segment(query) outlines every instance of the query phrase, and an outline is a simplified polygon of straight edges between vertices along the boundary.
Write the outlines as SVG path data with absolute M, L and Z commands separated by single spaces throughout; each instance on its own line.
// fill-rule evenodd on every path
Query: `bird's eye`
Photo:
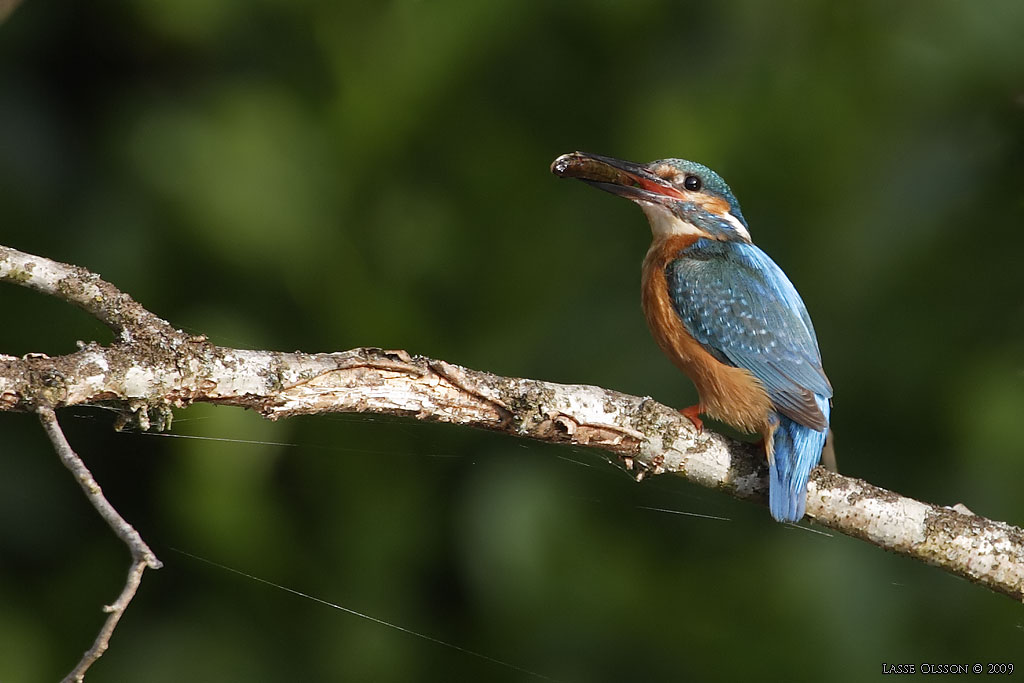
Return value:
M 687 175 L 684 180 L 683 184 L 685 188 L 690 191 L 698 191 L 701 189 L 702 185 L 701 179 L 695 175 Z

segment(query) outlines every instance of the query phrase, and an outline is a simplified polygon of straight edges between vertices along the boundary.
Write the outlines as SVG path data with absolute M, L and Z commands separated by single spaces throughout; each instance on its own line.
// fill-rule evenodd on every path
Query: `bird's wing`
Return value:
M 798 293 L 780 268 L 756 246 L 743 243 L 700 240 L 667 265 L 666 275 L 674 307 L 688 331 L 711 354 L 724 363 L 746 369 L 763 384 L 772 402 L 781 413 L 806 426 L 821 430 L 829 425 L 815 399 L 815 394 L 828 398 L 832 396 L 832 388 L 823 370 L 815 334 L 805 307 Z

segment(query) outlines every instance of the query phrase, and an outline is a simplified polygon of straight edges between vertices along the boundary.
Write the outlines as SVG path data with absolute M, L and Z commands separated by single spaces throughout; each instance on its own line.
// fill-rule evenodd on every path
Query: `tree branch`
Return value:
M 86 651 L 76 667 L 62 680 L 66 683 L 83 681 L 85 674 L 92 664 L 99 659 L 109 646 L 109 640 L 120 619 L 137 591 L 144 570 L 148 567 L 159 569 L 162 564 L 133 527 L 127 523 L 105 497 L 100 487 L 84 463 L 71 447 L 62 431 L 52 407 L 42 406 L 36 409 L 42 425 L 58 455 L 80 484 L 90 502 L 120 539 L 129 547 L 132 557 L 132 562 L 125 585 L 116 602 L 103 608 L 109 615 L 90 649 Z
M 766 467 L 761 449 L 709 432 L 698 434 L 677 411 L 644 398 L 595 387 L 502 377 L 399 351 L 364 348 L 322 355 L 222 348 L 173 327 L 91 272 L 0 246 L 0 279 L 48 293 L 80 306 L 110 326 L 119 337 L 112 345 L 82 344 L 77 352 L 52 359 L 38 354 L 19 358 L 0 356 L 0 410 L 17 411 L 101 403 L 122 409 L 121 426 L 130 422 L 144 429 L 170 427 L 171 410 L 198 401 L 248 407 L 270 419 L 331 412 L 376 413 L 479 427 L 526 438 L 598 449 L 616 454 L 637 479 L 668 471 L 736 497 L 765 503 L 767 492 Z M 920 502 L 819 467 L 811 474 L 806 512 L 818 523 L 892 551 L 915 558 L 1019 600 L 1024 600 L 1024 530 L 957 509 Z

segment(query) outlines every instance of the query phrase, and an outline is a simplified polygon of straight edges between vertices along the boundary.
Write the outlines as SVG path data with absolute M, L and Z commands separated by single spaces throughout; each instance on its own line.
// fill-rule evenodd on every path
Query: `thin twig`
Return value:
M 43 427 L 62 462 L 74 475 L 91 503 L 114 532 L 129 548 L 133 560 L 123 589 L 115 602 L 103 608 L 109 614 L 90 649 L 86 651 L 74 669 L 63 679 L 65 683 L 82 681 L 87 670 L 108 648 L 111 635 L 138 589 L 145 568 L 159 569 L 162 564 L 137 532 L 117 511 L 104 496 L 100 487 L 85 464 L 70 446 L 58 422 L 54 410 L 47 406 L 40 406 L 36 411 Z

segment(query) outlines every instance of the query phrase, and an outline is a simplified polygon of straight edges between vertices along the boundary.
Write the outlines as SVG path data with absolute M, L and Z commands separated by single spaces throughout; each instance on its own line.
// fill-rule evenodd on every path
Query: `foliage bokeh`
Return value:
M 841 471 L 924 500 L 965 504 L 980 514 L 1022 525 L 1024 358 L 1020 254 L 1024 244 L 1024 6 L 1017 2 L 565 2 L 169 2 L 45 3 L 29 0 L 0 27 L 0 214 L 4 244 L 94 269 L 171 322 L 230 346 L 315 351 L 366 345 L 401 348 L 501 374 L 596 384 L 684 406 L 696 396 L 650 341 L 638 306 L 638 267 L 650 235 L 634 206 L 547 173 L 553 157 L 576 148 L 636 160 L 682 155 L 720 170 L 739 197 L 756 241 L 785 268 L 809 305 L 836 393 L 834 420 Z M 108 412 L 76 409 L 60 415 L 70 437 L 114 502 L 168 565 L 150 574 L 90 680 L 522 680 L 527 675 L 291 595 L 181 555 L 177 548 L 545 675 L 572 681 L 752 679 L 861 681 L 888 663 L 1008 661 L 1024 650 L 1022 606 L 981 588 L 859 542 L 773 524 L 764 510 L 663 476 L 639 486 L 597 456 L 462 429 L 348 416 L 267 423 L 239 410 L 198 406 L 179 412 L 172 434 L 242 441 L 216 441 L 113 433 Z M 52 680 L 67 671 L 92 638 L 128 564 L 125 552 L 90 509 L 28 415 L 3 415 L 0 479 L 0 680 Z M 58 302 L 6 285 L 0 353 L 65 353 L 77 340 L 110 339 L 102 325 Z M 729 519 L 667 514 L 648 507 Z

